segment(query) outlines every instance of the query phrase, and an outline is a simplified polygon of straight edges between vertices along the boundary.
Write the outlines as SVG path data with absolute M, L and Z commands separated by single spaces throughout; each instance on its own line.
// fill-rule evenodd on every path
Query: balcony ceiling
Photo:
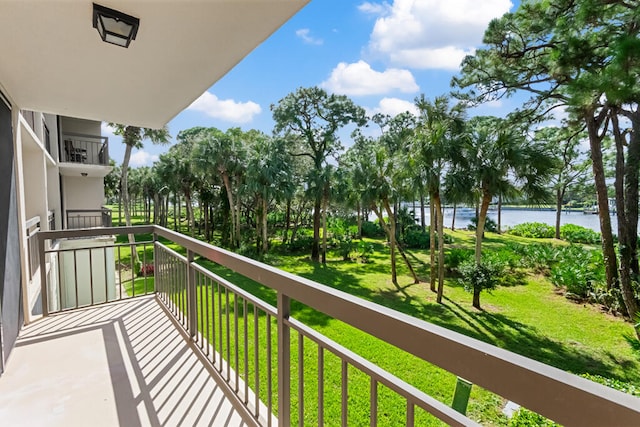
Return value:
M 8 0 L 0 2 L 0 86 L 20 108 L 69 116 L 156 128 L 163 126 L 224 75 L 310 0 L 180 0 L 156 2 L 145 0 L 104 0 L 97 3 L 139 18 L 140 26 L 137 37 L 127 49 L 102 42 L 97 31 L 92 27 L 92 2 L 81 0 L 30 1 Z

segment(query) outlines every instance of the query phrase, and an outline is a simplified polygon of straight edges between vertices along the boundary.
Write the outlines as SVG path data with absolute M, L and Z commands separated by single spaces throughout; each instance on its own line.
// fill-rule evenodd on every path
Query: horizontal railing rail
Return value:
M 640 400 L 634 397 L 494 346 L 315 282 L 286 272 L 156 225 L 156 234 L 174 242 L 187 250 L 234 271 L 278 292 L 279 303 L 278 318 L 281 325 L 289 316 L 289 300 L 292 299 L 352 326 L 499 395 L 564 425 L 610 425 L 613 420 L 622 426 L 640 423 Z M 286 408 L 279 408 L 279 416 L 285 424 L 289 414 Z M 281 372 L 280 378 L 285 381 L 289 377 L 287 372 Z M 287 371 L 288 362 L 279 365 L 279 369 Z M 285 348 L 288 341 L 285 333 L 281 343 Z M 279 354 L 287 350 L 279 347 Z
M 146 232 L 150 235 L 152 228 L 146 227 L 128 228 L 124 227 L 49 231 L 40 231 L 37 236 L 37 251 L 39 255 L 40 267 L 42 312 L 44 316 L 58 312 L 151 294 L 155 292 L 153 269 L 147 267 L 153 264 L 153 241 L 143 239 L 131 244 L 126 240 L 127 232 L 140 235 Z M 136 260 L 131 254 L 141 252 Z M 123 237 L 118 241 L 117 236 Z
M 276 411 L 279 425 L 291 425 L 293 401 L 298 411 L 298 424 L 305 425 L 305 386 L 307 375 L 316 375 L 319 391 L 324 380 L 324 354 L 339 358 L 341 422 L 349 420 L 349 371 L 356 370 L 369 378 L 370 425 L 377 424 L 378 384 L 390 389 L 406 401 L 405 422 L 411 426 L 416 416 L 415 409 L 420 408 L 450 424 L 469 425 L 472 421 L 375 365 L 328 339 L 304 324 L 290 317 L 291 300 L 345 323 L 417 357 L 564 425 L 640 425 L 640 400 L 634 397 L 541 363 L 351 295 L 158 226 L 137 227 L 38 233 L 45 238 L 80 237 L 109 233 L 154 233 L 154 253 L 155 287 L 159 298 L 228 385 L 255 418 L 267 425 L 273 424 L 271 413 Z M 276 296 L 277 308 L 272 307 L 200 264 L 209 261 L 259 283 Z M 304 362 L 307 351 L 304 341 L 313 342 L 317 352 L 318 366 L 307 373 Z M 324 391 L 317 392 L 318 405 L 323 412 Z M 292 372 L 292 360 L 298 356 L 298 373 Z M 319 422 L 324 419 L 321 411 L 317 415 Z M 274 382 L 272 372 L 278 371 Z
M 71 133 L 63 133 L 61 136 L 61 142 L 59 145 L 59 154 L 61 162 L 109 166 L 108 138 L 100 135 L 91 135 Z
M 112 227 L 112 213 L 110 209 L 103 207 L 100 209 L 70 209 L 66 210 L 66 225 L 67 229 L 91 228 L 96 227 Z

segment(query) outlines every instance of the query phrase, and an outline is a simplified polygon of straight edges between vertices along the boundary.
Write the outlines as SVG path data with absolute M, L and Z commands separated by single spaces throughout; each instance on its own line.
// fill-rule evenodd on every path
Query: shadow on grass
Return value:
M 402 292 L 391 289 L 370 289 L 362 285 L 361 273 L 365 271 L 383 271 L 388 274 L 386 266 L 362 264 L 362 270 L 349 272 L 340 267 L 346 261 L 330 261 L 325 265 L 302 259 L 301 263 L 308 263 L 309 270 L 297 273 L 301 276 L 364 299 L 418 318 L 552 366 L 578 374 L 587 373 L 595 374 L 624 381 L 633 381 L 637 376 L 633 373 L 636 363 L 632 360 L 628 360 L 613 356 L 597 358 L 587 353 L 582 349 L 546 337 L 533 326 L 516 321 L 502 314 L 468 308 L 446 297 L 443 304 L 429 302 L 422 296 L 410 295 L 405 291 L 414 285 L 403 286 Z M 260 299 L 275 306 L 277 295 L 275 291 L 209 261 L 199 260 L 202 265 Z M 294 300 L 291 309 L 294 318 L 312 327 L 327 327 L 333 319 Z M 628 371 L 629 375 L 619 374 Z
M 578 374 L 589 373 L 626 381 L 634 380 L 635 375 L 623 376 L 615 374 L 621 372 L 619 366 L 628 366 L 630 370 L 624 369 L 628 373 L 636 364 L 632 361 L 609 356 L 610 363 L 592 356 L 581 349 L 551 339 L 543 335 L 533 326 L 516 321 L 502 314 L 485 311 L 470 310 L 446 297 L 446 303 L 441 305 L 453 316 L 461 320 L 465 326 L 447 321 L 437 316 L 427 316 L 424 320 L 502 348 L 560 369 Z

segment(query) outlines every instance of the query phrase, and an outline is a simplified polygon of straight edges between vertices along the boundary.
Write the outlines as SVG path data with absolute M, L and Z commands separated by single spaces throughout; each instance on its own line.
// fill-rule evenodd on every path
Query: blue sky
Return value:
M 458 72 L 460 60 L 481 46 L 483 32 L 490 20 L 514 8 L 517 2 L 506 0 L 393 0 L 386 2 L 355 0 L 313 0 L 257 48 L 190 106 L 168 124 L 173 138 L 181 130 L 196 126 L 215 127 L 224 130 L 230 127 L 240 127 L 245 130 L 258 129 L 270 134 L 273 128 L 270 106 L 298 88 L 318 85 L 333 93 L 346 94 L 370 113 L 381 112 L 393 115 L 413 108 L 413 100 L 423 92 L 429 99 L 449 92 L 450 78 Z M 155 146 L 146 141 L 144 150 L 134 150 L 131 161 L 131 167 L 151 165 L 158 155 L 168 150 L 168 146 Z M 481 107 L 482 114 L 503 115 L 514 107 L 508 99 Z M 120 164 L 124 151 L 120 138 L 112 135 L 108 128 L 103 127 L 103 133 L 110 137 L 110 155 Z M 349 145 L 348 137 L 342 136 L 343 144 Z

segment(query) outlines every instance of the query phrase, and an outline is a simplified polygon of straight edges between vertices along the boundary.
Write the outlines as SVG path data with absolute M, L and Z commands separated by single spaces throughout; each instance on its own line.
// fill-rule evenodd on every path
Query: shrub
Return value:
M 570 242 L 573 243 L 596 244 L 600 242 L 601 238 L 600 233 L 594 231 L 588 228 L 572 224 L 566 224 L 560 227 L 560 234 L 561 238 Z
M 457 270 L 461 276 L 460 282 L 468 292 L 488 290 L 495 289 L 501 279 L 504 272 L 504 265 L 493 260 L 488 260 L 479 265 L 476 264 L 474 260 L 468 260 L 461 263 Z
M 362 224 L 362 236 L 371 238 L 382 237 L 384 236 L 384 232 L 378 222 L 364 221 Z
M 526 223 L 518 224 L 511 228 L 508 233 L 517 236 L 525 237 L 530 238 L 553 238 L 555 234 L 555 228 L 547 224 L 538 222 L 528 222 Z
M 411 228 L 405 233 L 403 237 L 403 241 L 404 245 L 408 248 L 415 249 L 429 249 L 430 245 L 430 237 L 429 233 L 415 228 Z
M 139 277 L 146 276 L 153 276 L 154 274 L 154 264 L 150 263 L 148 264 L 142 264 L 140 267 L 138 274 Z
M 575 245 L 568 246 L 556 249 L 555 263 L 551 268 L 550 275 L 552 283 L 557 286 L 562 286 L 566 288 L 569 297 L 587 298 L 591 294 L 598 289 L 602 289 L 605 281 L 605 275 L 603 257 L 601 252 L 596 250 L 587 250 Z
M 513 252 L 510 248 L 507 247 L 485 252 L 482 257 L 483 262 L 488 262 L 494 264 L 502 265 L 504 269 L 508 268 L 512 270 L 522 266 L 522 258 L 518 253 Z
M 514 413 L 512 417 L 509 421 L 509 427 L 546 427 L 559 426 L 559 425 L 548 419 L 540 415 L 525 408 L 521 408 Z
M 368 242 L 362 241 L 361 240 L 358 246 L 358 257 L 362 263 L 367 263 L 369 260 L 369 256 L 374 253 L 374 248 L 372 244 Z
M 514 243 L 509 243 L 506 247 L 520 258 L 520 266 L 526 268 L 530 268 L 539 273 L 548 274 L 550 264 L 554 261 L 556 249 L 551 244 L 545 243 L 524 244 Z
M 311 236 L 300 235 L 294 240 L 288 243 L 288 248 L 290 252 L 294 252 L 307 251 L 311 249 L 313 242 L 313 237 Z
M 485 221 L 485 231 L 488 232 L 497 232 L 497 224 L 494 220 L 489 217 L 487 217 Z M 471 219 L 471 223 L 467 228 L 470 230 L 476 230 L 477 228 L 478 217 L 474 217 L 472 218 Z
M 459 265 L 466 261 L 473 259 L 474 254 L 474 250 L 470 249 L 456 248 L 451 248 L 445 255 L 445 265 L 449 271 L 453 271 L 457 269 Z
M 353 240 L 352 240 L 355 233 L 352 234 L 351 229 L 344 220 L 333 220 L 330 230 L 334 237 L 332 243 L 333 245 L 337 247 L 339 253 L 343 258 L 346 261 L 350 259 L 350 255 L 354 248 Z

